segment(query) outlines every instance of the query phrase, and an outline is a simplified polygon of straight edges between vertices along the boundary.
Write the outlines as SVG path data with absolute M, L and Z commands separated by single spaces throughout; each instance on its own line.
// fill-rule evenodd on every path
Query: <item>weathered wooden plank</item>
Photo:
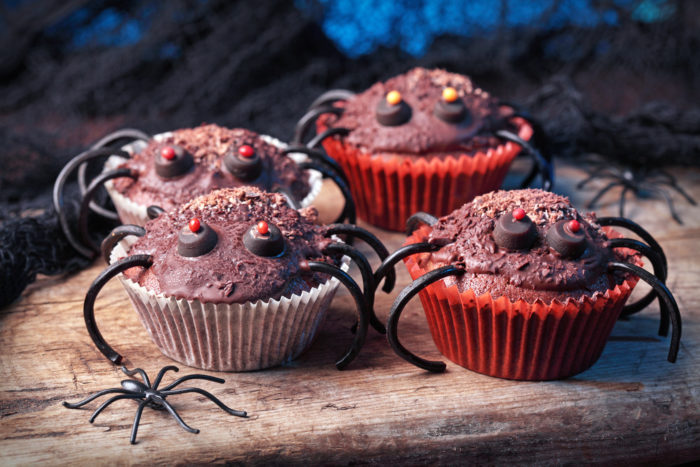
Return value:
M 167 413 L 145 410 L 136 445 L 127 444 L 136 406 L 132 401 L 118 401 L 100 415 L 92 426 L 87 420 L 99 401 L 82 410 L 68 410 L 61 406 L 62 400 L 76 401 L 97 390 L 117 386 L 124 376 L 100 355 L 88 337 L 82 318 L 82 298 L 89 283 L 104 266 L 100 263 L 72 277 L 42 279 L 27 290 L 20 301 L 0 312 L 0 460 L 2 464 L 107 463 L 169 463 L 241 461 L 250 463 L 447 462 L 455 461 L 553 463 L 607 462 L 678 463 L 700 458 L 700 242 L 700 208 L 678 201 L 686 226 L 677 226 L 659 203 L 647 201 L 630 203 L 630 214 L 652 232 L 666 249 L 670 261 L 669 285 L 679 302 L 684 321 L 681 352 L 675 366 L 665 362 L 669 339 L 656 336 L 658 308 L 655 304 L 628 321 L 618 322 L 600 360 L 588 371 L 564 381 L 538 383 L 501 380 L 473 373 L 448 362 L 448 371 L 440 376 L 424 372 L 395 357 L 384 337 L 372 332 L 360 357 L 345 371 L 337 372 L 332 363 L 350 339 L 353 311 L 349 295 L 341 290 L 315 344 L 292 365 L 264 371 L 222 375 L 227 383 L 196 382 L 231 406 L 249 411 L 247 420 L 229 416 L 202 396 L 189 394 L 170 398 L 185 421 L 202 432 L 196 436 L 183 431 Z M 104 288 L 97 305 L 97 318 L 108 342 L 127 356 L 129 367 L 141 366 L 153 376 L 163 365 L 172 364 L 150 341 L 117 280 Z M 400 331 L 405 344 L 422 356 L 441 359 L 431 339 L 418 299 L 407 307 Z M 593 194 L 569 189 L 581 172 L 569 167 L 559 168 L 560 184 L 579 207 Z M 398 291 L 410 281 L 406 271 L 399 267 L 397 289 L 389 295 L 379 292 L 376 308 L 384 319 Z M 683 185 L 700 200 L 700 172 L 696 170 L 677 171 Z M 392 250 L 401 245 L 404 236 L 376 230 Z M 201 372 L 178 364 L 182 375 Z M 600 212 L 615 215 L 616 206 L 608 205 Z M 614 193 L 602 201 L 614 203 Z

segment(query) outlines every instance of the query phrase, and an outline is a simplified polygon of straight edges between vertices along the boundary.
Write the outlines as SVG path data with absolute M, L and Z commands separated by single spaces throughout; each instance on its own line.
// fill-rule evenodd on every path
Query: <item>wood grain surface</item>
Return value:
M 345 464 L 504 463 L 636 463 L 673 464 L 700 459 L 700 210 L 676 195 L 675 199 L 686 225 L 680 226 L 671 220 L 662 201 L 642 200 L 628 203 L 628 216 L 645 226 L 665 248 L 671 265 L 667 284 L 674 293 L 683 315 L 682 345 L 676 365 L 665 361 L 670 339 L 657 337 L 658 309 L 656 303 L 627 321 L 618 322 L 600 359 L 591 369 L 568 380 L 552 382 L 517 382 L 482 376 L 449 362 L 445 374 L 429 374 L 396 357 L 383 336 L 371 330 L 361 355 L 344 371 L 337 371 L 332 363 L 350 341 L 354 312 L 349 294 L 341 288 L 314 345 L 289 366 L 247 373 L 210 374 L 226 378 L 226 383 L 188 382 L 182 385 L 204 387 L 230 406 L 250 413 L 247 419 L 232 417 L 198 394 L 184 394 L 168 398 L 186 422 L 202 431 L 196 435 L 183 431 L 168 413 L 145 408 L 136 446 L 128 443 L 137 404 L 130 400 L 116 401 L 90 425 L 89 416 L 104 398 L 90 403 L 83 411 L 63 408 L 62 401 L 77 401 L 98 390 L 118 386 L 124 375 L 97 351 L 86 332 L 81 308 L 87 287 L 105 265 L 100 261 L 78 275 L 40 279 L 14 304 L 0 311 L 0 464 L 138 464 L 225 463 Z M 141 325 L 118 281 L 107 284 L 97 301 L 96 316 L 107 341 L 127 357 L 128 367 L 140 366 L 153 377 L 161 367 L 174 363 L 158 351 Z M 434 359 L 441 358 L 432 341 L 419 300 L 413 300 L 405 310 L 400 329 L 403 343 L 421 356 Z M 571 189 L 584 173 L 560 163 L 556 191 L 570 196 L 580 209 L 595 191 Z M 384 320 L 395 296 L 410 281 L 403 266 L 398 266 L 398 285 L 391 294 L 377 293 L 377 312 Z M 685 188 L 700 201 L 700 170 L 675 170 Z M 320 207 L 325 216 L 338 207 L 337 191 L 324 187 L 324 202 Z M 372 229 L 393 250 L 400 246 L 405 236 Z M 615 190 L 604 198 L 599 214 L 616 215 Z M 201 371 L 179 364 L 180 374 L 169 373 L 165 380 Z M 379 263 L 365 247 L 374 267 Z

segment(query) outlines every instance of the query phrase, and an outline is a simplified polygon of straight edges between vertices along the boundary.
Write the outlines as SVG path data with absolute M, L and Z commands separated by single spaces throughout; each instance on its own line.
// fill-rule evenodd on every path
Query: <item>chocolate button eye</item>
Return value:
M 278 227 L 273 224 L 268 223 L 264 221 L 260 221 L 255 225 L 251 226 L 246 232 L 243 237 L 243 242 L 245 247 L 254 254 L 258 256 L 270 257 L 274 257 L 282 255 L 285 249 L 285 241 Z
M 176 145 L 168 145 L 163 147 L 155 159 L 155 170 L 158 175 L 163 178 L 172 178 L 177 177 L 186 173 L 191 169 L 194 164 L 194 158 L 183 148 Z
M 448 87 L 443 90 L 441 99 L 436 102 L 434 109 L 435 116 L 444 121 L 450 123 L 459 123 L 466 119 L 468 115 L 467 109 L 463 101 L 459 96 L 457 92 L 454 88 Z
M 401 94 L 397 91 L 391 91 L 382 99 L 379 102 L 376 109 L 376 118 L 379 123 L 385 126 L 398 126 L 403 124 L 410 120 L 412 113 L 410 106 L 403 101 Z
M 195 217 L 180 231 L 178 239 L 178 252 L 181 256 L 188 257 L 194 257 L 201 256 L 209 252 L 215 247 L 218 241 L 218 237 L 215 231 L 210 227 Z
M 506 249 L 515 250 L 528 249 L 534 242 L 537 237 L 537 231 L 531 219 L 526 215 L 522 209 L 516 209 L 511 213 L 507 213 L 501 216 L 496 222 L 493 235 L 497 245 Z
M 251 181 L 256 179 L 262 171 L 263 166 L 261 157 L 255 151 L 253 147 L 249 145 L 243 145 L 235 149 L 231 149 L 225 156 L 223 161 L 226 169 L 233 175 L 240 180 L 245 181 Z
M 561 220 L 550 227 L 546 234 L 546 238 L 548 245 L 564 257 L 569 258 L 575 258 L 581 255 L 586 250 L 586 238 L 578 220 Z

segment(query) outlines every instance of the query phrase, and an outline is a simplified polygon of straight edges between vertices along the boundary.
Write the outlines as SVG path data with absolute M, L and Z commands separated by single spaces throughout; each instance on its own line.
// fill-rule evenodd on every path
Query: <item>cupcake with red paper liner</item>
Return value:
M 66 165 L 57 179 L 54 189 L 54 201 L 64 233 L 75 249 L 88 257 L 100 250 L 90 234 L 88 219 L 91 212 L 128 224 L 144 225 L 150 218 L 148 208 L 155 205 L 167 211 L 192 199 L 217 189 L 244 186 L 254 186 L 269 192 L 280 192 L 294 208 L 310 206 L 321 191 L 323 177 L 330 177 L 337 183 L 346 199 L 345 207 L 338 221 L 346 218 L 354 222 L 354 207 L 349 190 L 339 174 L 321 160 L 314 160 L 315 153 L 311 151 L 290 151 L 286 144 L 274 138 L 241 128 L 231 129 L 212 124 L 206 124 L 195 128 L 186 128 L 156 135 L 152 137 L 136 130 L 122 130 L 107 136 L 87 151 L 75 157 Z M 63 208 L 63 187 L 69 175 L 76 169 L 83 194 L 78 223 L 78 238 L 74 235 Z M 85 171 L 87 162 L 109 156 L 101 174 L 88 184 Z M 93 197 L 103 184 L 117 209 L 115 213 L 92 201 Z M 108 146 L 130 140 L 132 141 L 120 149 Z
M 321 143 L 328 154 L 344 171 L 357 204 L 358 215 L 370 223 L 391 230 L 402 230 L 406 220 L 413 212 L 422 211 L 439 216 L 446 215 L 477 195 L 499 188 L 513 160 L 525 145 L 536 163 L 526 182 L 531 182 L 537 169 L 543 172 L 545 188 L 551 187 L 551 165 L 528 142 L 533 136 L 533 126 L 510 107 L 502 105 L 465 76 L 444 71 L 416 68 L 406 73 L 376 84 L 358 95 L 340 90 L 327 92 L 313 103 L 309 112 L 299 121 L 293 143 L 301 142 L 316 117 L 318 134 L 308 145 L 314 147 Z
M 660 335 L 666 335 L 671 322 L 673 330 L 668 360 L 674 362 L 678 352 L 681 324 L 679 311 L 675 300 L 664 284 L 667 271 L 665 255 L 654 239 L 638 225 L 623 218 L 597 218 L 592 214 L 583 216 L 574 209 L 567 198 L 540 190 L 495 191 L 478 197 L 452 213 L 439 219 L 421 212 L 409 219 L 410 235 L 404 247 L 391 255 L 377 271 L 378 279 L 403 258 L 414 282 L 401 293 L 392 307 L 387 326 L 390 344 L 400 356 L 420 367 L 432 371 L 444 371 L 445 363 L 426 360 L 409 352 L 398 340 L 398 322 L 404 307 L 413 296 L 419 294 L 434 342 L 444 356 L 461 366 L 486 375 L 519 380 L 546 380 L 566 378 L 586 370 L 597 361 L 618 318 L 638 311 L 658 297 L 661 314 Z M 647 295 L 634 304 L 625 305 L 639 278 L 653 286 Z M 638 234 L 645 242 L 626 238 L 610 226 L 622 227 Z M 654 269 L 654 275 L 640 267 L 642 255 L 649 259 Z
M 114 229 L 103 243 L 103 254 L 111 263 L 93 283 L 86 296 L 84 312 L 88 331 L 98 349 L 115 364 L 124 358 L 107 344 L 97 327 L 94 316 L 94 302 L 102 287 L 113 277 L 119 277 L 151 338 L 164 354 L 187 365 L 217 371 L 245 371 L 265 368 L 289 362 L 309 347 L 326 315 L 338 285 L 342 284 L 348 288 L 358 311 L 358 325 L 352 344 L 336 365 L 341 369 L 354 359 L 362 347 L 370 320 L 371 304 L 364 292 L 371 292 L 372 274 L 363 255 L 350 246 L 339 241 L 335 235 L 341 234 L 367 241 L 384 258 L 386 252 L 373 234 L 357 227 L 343 224 L 321 226 L 317 224 L 317 213 L 313 206 L 297 210 L 288 206 L 283 195 L 263 192 L 253 186 L 218 190 L 160 214 L 144 226 L 122 225 Z M 361 289 L 347 273 L 349 258 L 358 261 L 365 289 Z

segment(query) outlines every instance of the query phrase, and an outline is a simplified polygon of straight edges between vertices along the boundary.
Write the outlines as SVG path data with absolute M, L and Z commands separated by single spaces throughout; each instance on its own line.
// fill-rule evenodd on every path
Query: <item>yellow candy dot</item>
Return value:
M 451 87 L 447 87 L 443 89 L 442 95 L 443 99 L 447 102 L 454 102 L 458 99 L 458 95 L 457 90 Z
M 400 92 L 393 90 L 395 91 L 390 91 L 386 96 L 386 101 L 391 105 L 395 105 L 399 104 L 402 100 L 402 96 L 401 96 Z

